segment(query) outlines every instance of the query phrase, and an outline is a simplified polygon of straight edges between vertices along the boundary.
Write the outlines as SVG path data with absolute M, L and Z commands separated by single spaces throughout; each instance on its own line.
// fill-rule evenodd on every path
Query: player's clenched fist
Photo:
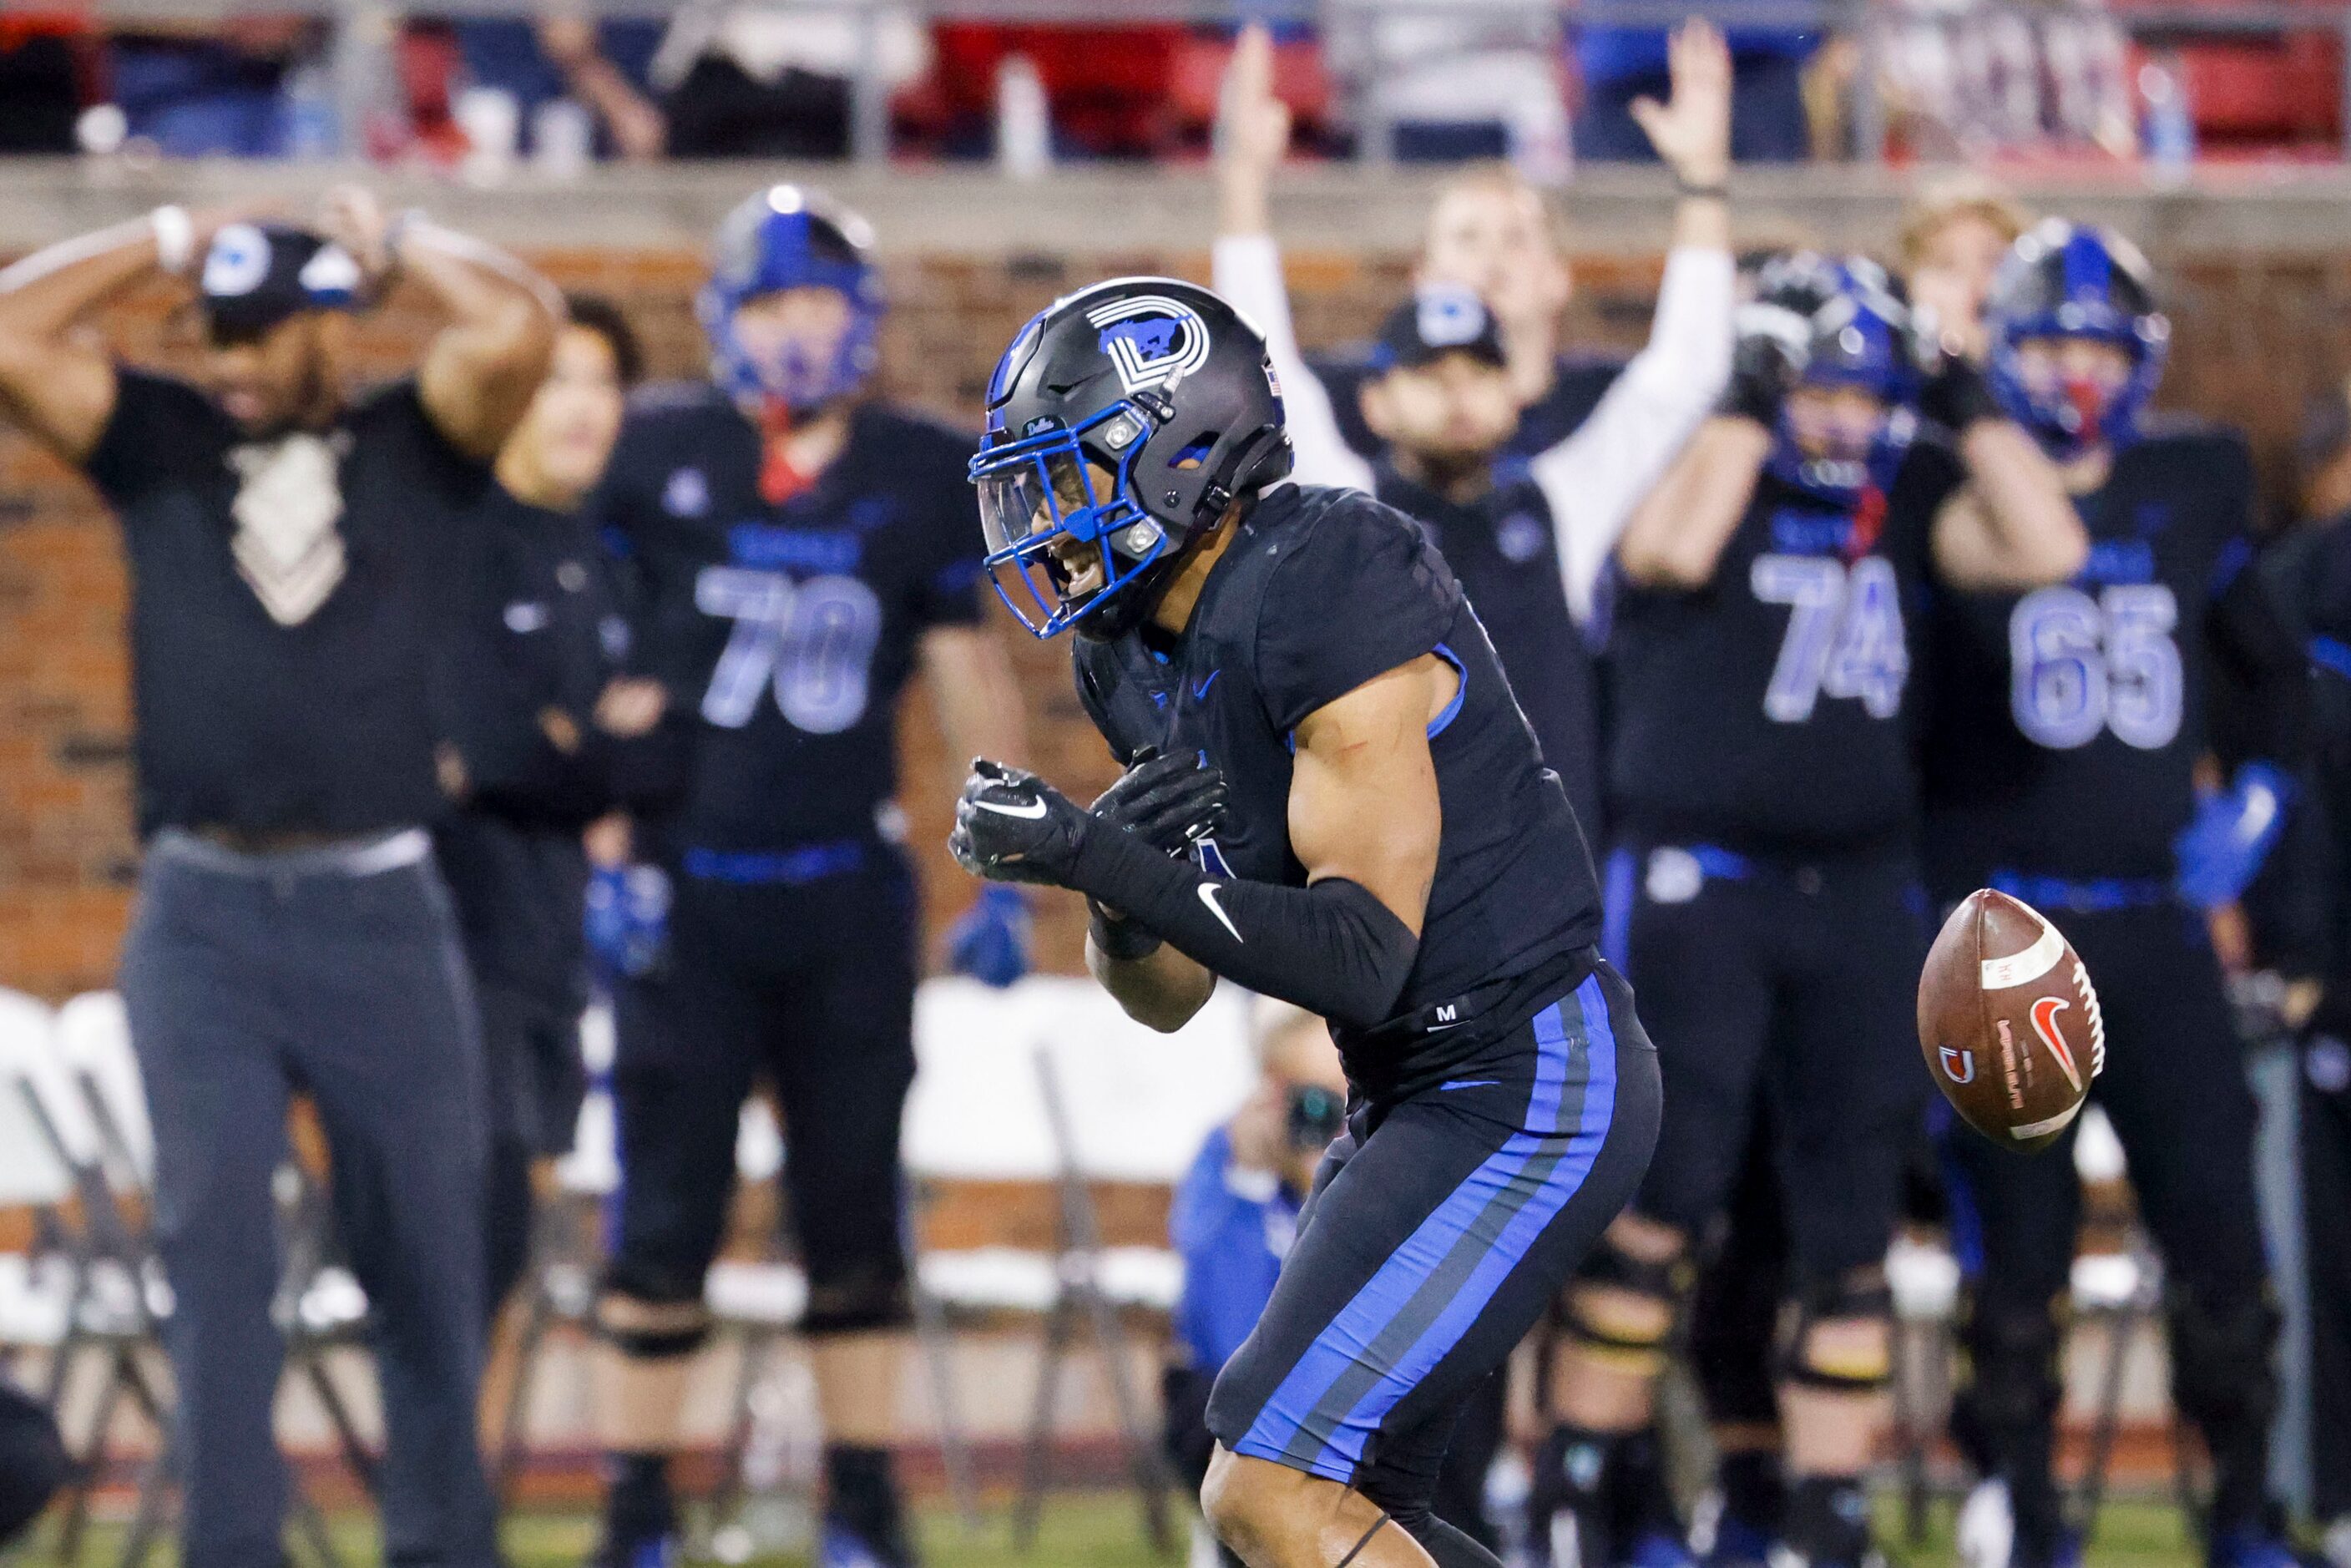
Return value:
M 1155 848 L 1171 854 L 1186 852 L 1194 842 L 1215 833 L 1228 813 L 1229 792 L 1222 772 L 1189 752 L 1163 756 L 1148 746 L 1135 755 L 1127 770 L 1093 802 L 1090 813 L 1099 821 L 1138 834 Z
M 949 836 L 950 852 L 968 873 L 992 880 L 1065 885 L 1092 819 L 1089 813 L 1035 774 L 983 758 L 977 758 L 957 803 L 956 826 Z

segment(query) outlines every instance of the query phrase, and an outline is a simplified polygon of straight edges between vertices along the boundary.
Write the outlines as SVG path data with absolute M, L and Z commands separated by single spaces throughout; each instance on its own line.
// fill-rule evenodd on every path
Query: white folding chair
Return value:
M 1106 1180 L 1174 1186 L 1209 1131 L 1240 1102 L 1253 1080 L 1241 998 L 1226 993 L 1175 1040 L 1127 1020 L 1110 997 L 1084 980 L 1040 977 L 1004 993 L 960 980 L 932 980 L 917 1001 L 917 1047 L 922 1067 L 908 1110 L 907 1163 L 920 1180 L 1029 1181 L 1049 1186 L 1057 1194 L 1057 1242 L 1050 1254 L 1001 1247 L 923 1253 L 919 1269 L 927 1293 L 946 1307 L 980 1314 L 1021 1313 L 1043 1317 L 1042 1354 L 1014 1521 L 1017 1542 L 1033 1542 L 1047 1480 L 1061 1375 L 1082 1332 L 1092 1333 L 1118 1419 L 1127 1463 L 1155 1542 L 1170 1548 L 1166 1469 L 1131 1376 L 1122 1312 L 1134 1310 L 1166 1312 L 1181 1290 L 1181 1264 L 1163 1247 L 1104 1247 L 1090 1183 Z

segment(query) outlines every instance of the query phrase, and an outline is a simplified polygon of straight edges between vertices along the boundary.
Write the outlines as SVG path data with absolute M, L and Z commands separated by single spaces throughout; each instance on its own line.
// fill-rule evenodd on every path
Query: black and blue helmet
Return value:
M 883 309 L 880 281 L 871 256 L 872 232 L 862 218 L 834 204 L 820 193 L 778 183 L 746 200 L 723 220 L 713 244 L 712 276 L 697 297 L 697 314 L 712 346 L 712 379 L 736 397 L 772 400 L 799 413 L 858 391 L 877 363 L 879 328 Z M 750 351 L 736 330 L 736 314 L 747 300 L 799 287 L 831 288 L 843 294 L 852 308 L 850 325 L 833 351 L 818 357 L 793 353 L 765 361 Z
M 1811 454 L 1799 447 L 1783 409 L 1767 467 L 1781 478 L 1824 499 L 1853 505 L 1866 488 L 1886 489 L 1915 432 L 1914 402 L 1918 386 L 1908 311 L 1892 280 L 1878 264 L 1860 256 L 1835 257 L 1800 251 L 1771 258 L 1755 274 L 1752 300 L 1740 308 L 1737 319 L 1742 356 L 1768 349 L 1790 363 L 1793 386 L 1853 389 L 1866 392 L 1886 407 L 1886 418 L 1867 454 Z
M 2121 446 L 2137 437 L 2138 422 L 2160 381 L 2169 341 L 2169 323 L 2157 307 L 2151 270 L 2137 248 L 2112 231 L 2052 218 L 2022 235 L 1996 275 L 1985 307 L 1990 354 L 1985 379 L 2003 411 L 2031 432 L 2054 457 L 2066 458 L 2100 444 Z M 2121 387 L 2113 390 L 2070 383 L 2035 389 L 2024 374 L 2019 349 L 2031 340 L 2085 339 L 2112 344 L 2128 354 L 2132 369 Z
M 1102 283 L 1061 299 L 1024 325 L 999 362 L 987 388 L 986 433 L 968 470 L 978 493 L 988 572 L 1005 603 L 1040 638 L 1076 626 L 1087 636 L 1116 637 L 1141 622 L 1186 554 L 1212 531 L 1235 501 L 1288 475 L 1292 460 L 1280 397 L 1261 333 L 1212 290 L 1170 277 L 1127 277 Z

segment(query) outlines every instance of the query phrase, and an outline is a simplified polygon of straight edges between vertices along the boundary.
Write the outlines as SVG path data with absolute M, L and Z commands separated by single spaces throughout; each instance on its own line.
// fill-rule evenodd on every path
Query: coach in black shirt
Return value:
M 150 218 L 50 248 L 0 274 L 0 411 L 89 476 L 121 519 L 130 559 L 138 801 L 147 860 L 120 977 L 158 1137 L 157 1228 L 176 1303 L 166 1331 L 180 1397 L 183 1563 L 196 1568 L 277 1562 L 287 1481 L 270 1426 L 283 1344 L 269 1311 L 279 1271 L 270 1176 L 285 1155 L 285 1105 L 298 1086 L 315 1101 L 330 1146 L 340 1235 L 371 1302 L 388 1440 L 381 1478 L 387 1561 L 486 1567 L 496 1561 L 492 1508 L 477 1458 L 474 1410 L 481 1354 L 482 1061 L 466 978 L 424 824 L 442 809 L 427 696 L 436 585 L 459 515 L 483 493 L 487 464 L 545 371 L 559 303 L 517 263 L 410 215 L 390 223 L 363 191 L 330 195 L 315 230 L 161 208 Z M 74 331 L 78 319 L 133 285 L 196 270 L 208 345 L 197 383 L 121 367 Z M 375 299 L 397 276 L 413 279 L 451 316 L 415 374 L 347 402 L 340 382 L 349 310 Z

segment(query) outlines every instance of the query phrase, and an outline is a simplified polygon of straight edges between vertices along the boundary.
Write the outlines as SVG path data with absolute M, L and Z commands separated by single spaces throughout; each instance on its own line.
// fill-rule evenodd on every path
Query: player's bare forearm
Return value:
M 1656 485 L 1635 508 L 1617 545 L 1617 559 L 1627 580 L 1637 586 L 1695 589 L 1712 580 L 1720 555 L 1744 515 L 1774 439 L 1772 433 L 1751 418 L 1719 413 L 1701 425 Z
M 1969 484 L 1945 502 L 1936 519 L 1933 543 L 1939 571 L 1956 585 L 1965 588 L 2015 588 L 2039 586 L 2069 580 L 2087 559 L 2090 540 L 2054 465 L 2023 428 L 2006 419 L 1980 419 L 1969 424 L 1959 439 Z
M 455 444 L 483 458 L 496 455 L 544 379 L 564 308 L 559 295 L 538 274 L 501 250 L 412 214 L 387 228 L 366 214 L 329 225 L 373 273 L 392 266 L 431 295 L 450 319 L 428 348 L 419 378 L 419 394 L 439 430 Z
M 102 348 L 74 334 L 74 325 L 90 310 L 158 271 L 160 232 L 154 219 L 146 217 L 45 248 L 0 272 L 0 411 L 49 449 L 78 463 L 92 450 L 112 412 L 116 391 L 114 370 Z
M 1164 944 L 1139 959 L 1120 959 L 1106 954 L 1089 936 L 1085 956 L 1088 970 L 1118 1002 L 1128 1017 L 1159 1032 L 1175 1032 L 1189 1021 L 1212 996 L 1217 981 L 1212 971 L 1172 946 Z
M 999 641 L 979 626 L 941 626 L 925 632 L 920 643 L 920 659 L 939 724 L 946 740 L 951 789 L 960 789 L 969 758 L 1024 759 L 1029 755 L 1020 689 Z

